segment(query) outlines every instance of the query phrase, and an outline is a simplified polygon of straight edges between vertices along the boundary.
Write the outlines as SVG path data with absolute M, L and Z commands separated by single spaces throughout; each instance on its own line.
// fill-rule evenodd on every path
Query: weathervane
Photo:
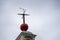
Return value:
M 25 14 L 26 9 L 21 8 L 19 8 L 23 10 L 23 13 L 22 14 L 18 14 L 18 15 L 22 15 L 23 17 L 23 24 L 21 24 L 20 29 L 23 31 L 27 31 L 28 27 L 28 26 L 25 22 L 25 16 L 30 14 Z
M 17 15 L 22 15 L 23 17 L 23 23 L 25 23 L 25 15 L 29 15 L 30 14 L 25 14 L 26 9 L 21 8 L 19 8 L 23 10 L 23 14 L 19 14 Z
M 25 12 L 26 10 L 22 8 L 19 8 L 23 10 L 23 14 L 19 14 L 17 15 L 22 15 L 23 17 L 23 22 L 20 26 L 20 28 L 22 31 L 18 36 L 16 39 L 17 40 L 35 40 L 36 35 L 31 32 L 27 31 L 28 27 L 28 24 L 25 23 L 25 15 L 29 15 L 30 14 L 25 14 Z

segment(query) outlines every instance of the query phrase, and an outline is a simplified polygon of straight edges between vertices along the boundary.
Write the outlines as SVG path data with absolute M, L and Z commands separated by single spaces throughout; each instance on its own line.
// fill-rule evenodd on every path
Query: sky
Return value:
M 25 13 L 30 15 L 28 16 L 26 16 L 26 22 L 29 26 L 28 32 L 29 31 L 37 35 L 35 39 L 36 40 L 60 40 L 60 0 L 0 0 L 0 40 L 15 40 L 17 37 L 21 32 L 20 28 L 19 28 L 22 23 L 22 16 L 17 15 L 18 13 L 22 13 L 24 11 L 18 8 L 22 8 L 26 9 L 26 12 Z

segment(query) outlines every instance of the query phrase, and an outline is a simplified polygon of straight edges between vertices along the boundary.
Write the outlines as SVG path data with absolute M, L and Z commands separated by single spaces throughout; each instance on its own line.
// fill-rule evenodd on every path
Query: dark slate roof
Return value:
M 36 35 L 35 36 L 32 32 L 26 31 L 22 31 L 19 35 L 16 40 L 21 39 L 19 38 L 23 35 L 26 36 L 24 35 L 29 35 L 33 37 L 33 39 Z

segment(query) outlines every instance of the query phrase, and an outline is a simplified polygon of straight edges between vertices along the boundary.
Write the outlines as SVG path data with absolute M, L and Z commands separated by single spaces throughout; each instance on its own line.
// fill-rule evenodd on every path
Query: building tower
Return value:
M 36 35 L 31 32 L 27 31 L 28 29 L 28 24 L 25 23 L 25 15 L 29 15 L 30 14 L 25 14 L 25 12 L 26 10 L 22 8 L 21 9 L 23 10 L 23 14 L 19 14 L 17 15 L 22 15 L 23 17 L 23 24 L 20 25 L 20 28 L 22 32 L 20 33 L 16 39 L 17 40 L 35 40 Z

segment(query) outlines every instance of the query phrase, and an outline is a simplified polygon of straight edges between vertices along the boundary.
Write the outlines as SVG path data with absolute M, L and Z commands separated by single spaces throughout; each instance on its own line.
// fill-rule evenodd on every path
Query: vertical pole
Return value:
M 25 14 L 23 14 L 23 23 L 25 23 Z

